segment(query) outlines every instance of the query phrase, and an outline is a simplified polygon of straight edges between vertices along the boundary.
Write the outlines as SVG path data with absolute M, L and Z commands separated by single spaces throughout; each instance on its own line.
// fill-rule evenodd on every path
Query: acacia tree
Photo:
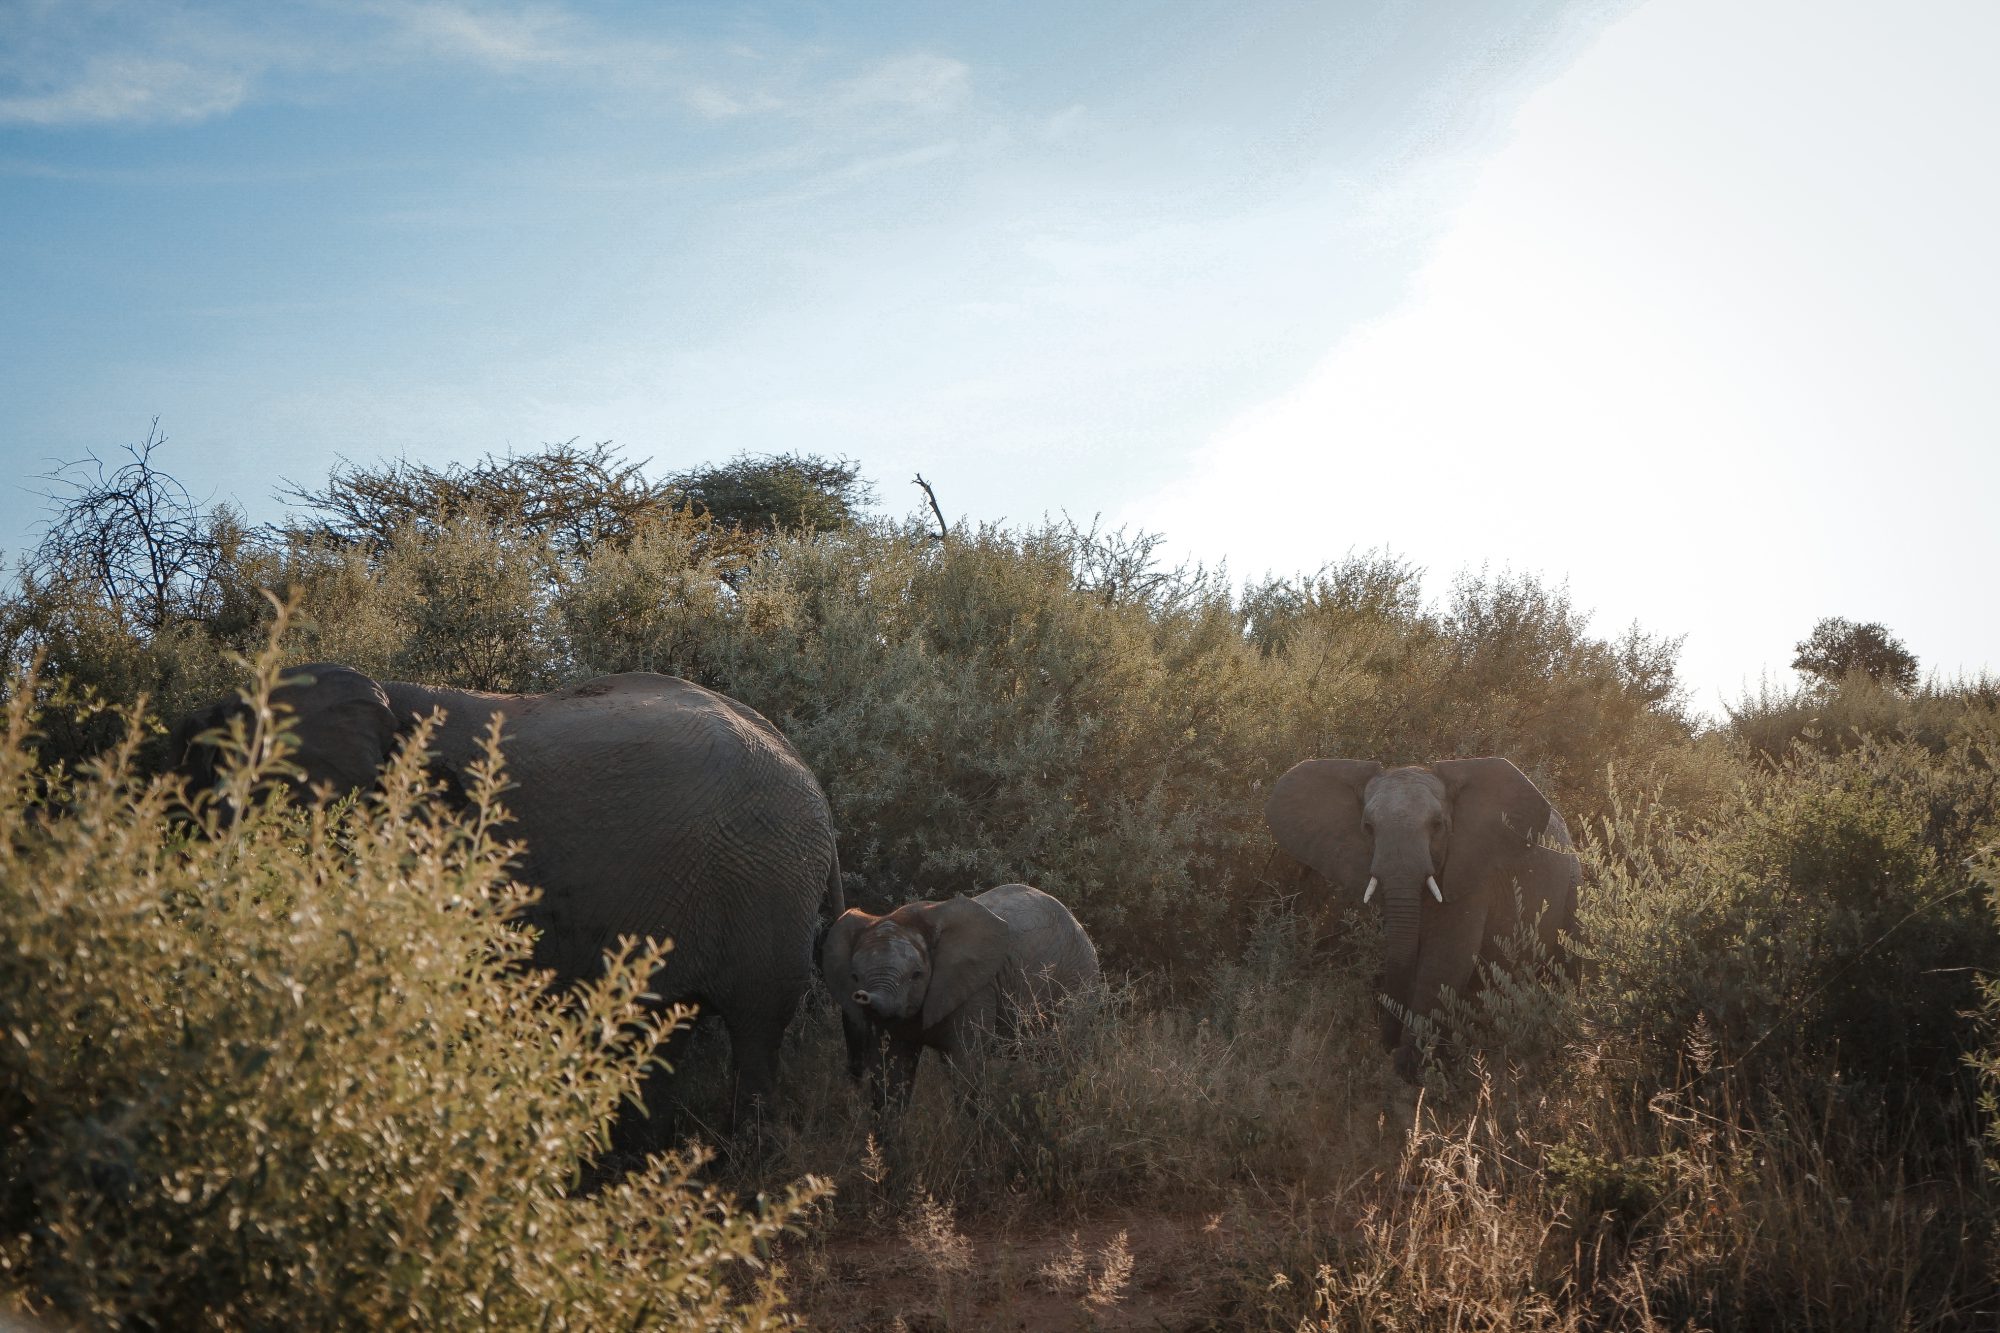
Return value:
M 721 533 L 754 538 L 775 526 L 829 529 L 850 521 L 871 496 L 856 463 L 805 454 L 750 456 L 649 479 L 645 461 L 622 461 L 607 441 L 584 446 L 571 439 L 524 454 L 488 455 L 474 463 L 436 466 L 404 458 L 366 466 L 342 459 L 320 487 L 288 483 L 280 496 L 302 513 L 285 527 L 289 537 L 339 547 L 359 546 L 378 554 L 410 536 L 429 537 L 472 521 L 547 542 L 551 553 L 568 565 L 587 559 L 599 545 L 623 546 L 643 526 L 690 510 Z
M 1918 684 L 1918 659 L 1880 623 L 1855 623 L 1839 617 L 1822 618 L 1809 636 L 1795 645 L 1797 654 L 1791 666 L 1828 687 L 1835 686 L 1857 672 L 1884 686 L 1903 691 L 1913 690 Z
M 849 523 L 872 498 L 872 489 L 859 473 L 859 464 L 845 458 L 830 460 L 815 454 L 790 453 L 779 455 L 741 455 L 727 462 L 673 474 L 667 482 L 688 505 L 709 516 L 718 524 L 746 531 L 773 527 L 831 529 Z
M 288 482 L 279 496 L 302 512 L 286 525 L 286 535 L 337 547 L 358 546 L 379 554 L 404 538 L 434 536 L 469 519 L 544 538 L 558 557 L 580 561 L 601 543 L 625 541 L 645 521 L 669 515 L 684 503 L 672 483 L 645 478 L 642 462 L 620 462 L 608 441 L 582 447 L 572 439 L 525 454 L 488 455 L 472 465 L 450 463 L 440 467 L 403 458 L 367 466 L 342 459 L 318 488 Z

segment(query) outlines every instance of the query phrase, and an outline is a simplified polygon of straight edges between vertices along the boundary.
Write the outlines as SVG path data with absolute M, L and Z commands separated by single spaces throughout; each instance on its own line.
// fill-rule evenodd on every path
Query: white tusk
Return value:
M 1434 876 L 1428 876 L 1427 883 L 1436 901 L 1440 903 L 1444 901 L 1442 893 Z
M 1378 881 L 1376 877 L 1371 877 L 1364 892 L 1363 901 L 1364 905 L 1369 902 L 1377 886 Z

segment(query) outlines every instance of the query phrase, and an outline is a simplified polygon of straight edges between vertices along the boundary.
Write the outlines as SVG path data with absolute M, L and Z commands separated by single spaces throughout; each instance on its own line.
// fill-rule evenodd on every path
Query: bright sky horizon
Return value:
M 1163 532 L 1172 552 L 1257 577 L 1378 548 L 1427 568 L 1433 595 L 1481 564 L 1563 582 L 1598 631 L 1686 636 L 1680 665 L 1696 706 L 1712 714 L 1764 678 L 1787 685 L 1792 647 L 1822 615 L 1883 622 L 1943 678 L 2000 671 L 2000 622 L 1989 605 L 2000 482 L 1999 84 L 1988 75 L 2000 9 L 1964 0 L 1891 7 L 1841 0 L 1499 0 L 1472 6 L 1348 3 L 708 6 L 395 0 L 283 4 L 16 0 L 0 4 L 0 525 L 10 552 L 32 546 L 52 465 L 137 440 L 160 418 L 165 466 L 198 493 L 271 518 L 283 481 L 316 482 L 337 458 L 459 460 L 578 437 L 671 470 L 751 452 L 805 451 L 856 459 L 890 513 L 915 511 L 922 471 L 952 516 L 1021 523 L 1064 514 Z

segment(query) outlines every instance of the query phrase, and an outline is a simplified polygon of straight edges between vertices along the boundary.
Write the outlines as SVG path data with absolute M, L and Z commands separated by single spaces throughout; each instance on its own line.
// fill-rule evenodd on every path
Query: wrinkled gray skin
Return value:
M 1574 929 L 1580 867 L 1563 820 L 1533 783 L 1507 758 L 1487 757 L 1389 769 L 1373 762 L 1318 758 L 1298 763 L 1276 783 L 1266 808 L 1266 819 L 1283 851 L 1317 870 L 1339 889 L 1360 898 L 1373 877 L 1383 916 L 1385 951 L 1381 996 L 1408 1013 L 1427 1015 L 1436 1011 L 1443 989 L 1465 994 L 1482 957 L 1498 959 L 1498 940 L 1513 935 L 1524 912 L 1538 921 L 1539 937 L 1556 961 L 1566 957 L 1561 937 Z M 1418 1081 L 1421 1060 L 1412 1032 L 1386 1003 L 1380 1013 L 1382 1039 L 1403 1079 Z M 1427 884 L 1434 878 L 1444 901 L 1438 901 Z
M 650 988 L 666 1001 L 692 1001 L 721 1018 L 730 1035 L 735 1070 L 734 1111 L 739 1119 L 772 1088 L 782 1034 L 810 983 L 818 914 L 836 917 L 844 907 L 830 808 L 817 782 L 789 742 L 764 718 L 741 703 L 677 677 L 644 672 L 609 676 L 546 694 L 498 695 L 376 680 L 343 665 L 314 663 L 291 668 L 272 700 L 294 711 L 302 794 L 338 796 L 374 785 L 380 767 L 415 721 L 441 708 L 446 717 L 432 739 L 434 772 L 456 791 L 493 717 L 503 718 L 502 745 L 511 786 L 501 798 L 514 819 L 502 834 L 527 844 L 516 875 L 544 892 L 529 921 L 542 929 L 532 961 L 555 972 L 559 986 L 594 976 L 619 935 L 672 938 L 674 948 Z M 193 739 L 242 707 L 232 700 L 192 715 L 177 728 L 171 750 L 192 790 L 215 784 L 217 752 Z M 655 1075 L 643 1091 L 648 1107 L 656 1112 L 663 1088 Z M 645 1127 L 621 1126 L 621 1140 L 647 1146 Z
M 1017 1017 L 1098 980 L 1099 966 L 1094 946 L 1075 918 L 1058 899 L 1024 884 L 1006 884 L 970 897 L 962 894 L 946 901 L 909 903 L 881 917 L 851 908 L 832 925 L 820 949 L 821 974 L 841 1007 L 851 1075 L 863 1079 L 873 1058 L 880 1058 L 877 1103 L 900 1107 L 908 1100 L 922 1049 L 937 1048 L 954 1069 L 972 1081 L 980 1054 L 996 1034 L 1005 1035 Z

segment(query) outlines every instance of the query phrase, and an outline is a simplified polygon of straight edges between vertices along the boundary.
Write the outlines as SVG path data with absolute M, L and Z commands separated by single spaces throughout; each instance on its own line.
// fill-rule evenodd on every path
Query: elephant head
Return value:
M 821 969 L 826 982 L 846 1011 L 873 1025 L 933 1028 L 960 1009 L 975 994 L 994 983 L 1010 948 L 1010 928 L 992 911 L 961 893 L 948 901 L 909 903 L 886 915 L 876 916 L 859 909 L 849 909 L 829 928 L 821 949 Z
M 352 668 L 332 663 L 311 663 L 287 669 L 270 702 L 296 740 L 289 762 L 299 773 L 292 781 L 295 796 L 302 799 L 334 798 L 373 785 L 399 734 L 387 694 L 375 680 Z M 200 738 L 248 711 L 241 699 L 231 699 L 190 714 L 177 725 L 168 744 L 173 763 L 191 793 L 216 787 L 223 754 Z
M 1359 894 L 1364 901 L 1381 897 L 1385 936 L 1384 995 L 1405 1013 L 1429 1013 L 1443 988 L 1465 989 L 1488 938 L 1513 925 L 1516 885 L 1523 904 L 1573 905 L 1574 860 L 1547 852 L 1544 842 L 1568 843 L 1567 830 L 1547 799 L 1513 763 L 1498 756 L 1386 769 L 1380 763 L 1334 759 L 1308 760 L 1295 765 L 1275 785 L 1266 808 L 1266 819 L 1283 851 L 1317 870 L 1338 888 Z M 1385 1044 L 1397 1050 L 1399 1071 L 1414 1078 L 1417 1061 L 1402 1020 L 1386 1005 L 1382 1020 Z

